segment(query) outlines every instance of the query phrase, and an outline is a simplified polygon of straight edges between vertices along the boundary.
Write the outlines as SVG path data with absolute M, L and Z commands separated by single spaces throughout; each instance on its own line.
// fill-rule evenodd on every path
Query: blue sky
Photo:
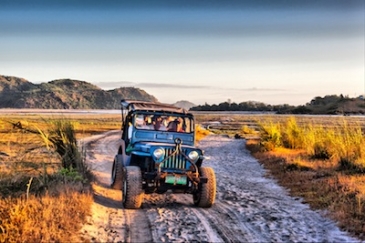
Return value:
M 107 90 L 127 86 L 138 87 L 153 95 L 161 102 L 173 103 L 179 100 L 187 100 L 197 104 L 215 104 L 229 100 L 237 103 L 251 100 L 272 104 L 302 105 L 315 97 L 330 94 L 342 94 L 354 97 L 365 93 L 364 47 L 365 11 L 364 0 L 340 1 L 336 0 L 278 1 L 261 0 L 253 1 L 190 1 L 94 1 L 56 0 L 52 1 L 0 0 L 0 74 L 22 77 L 36 84 L 62 78 L 68 78 L 87 81 Z

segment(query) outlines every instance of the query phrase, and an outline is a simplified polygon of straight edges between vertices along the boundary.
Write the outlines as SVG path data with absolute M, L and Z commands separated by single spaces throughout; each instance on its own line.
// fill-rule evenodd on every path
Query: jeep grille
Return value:
M 163 164 L 161 167 L 164 169 L 175 169 L 186 170 L 187 168 L 187 163 L 186 159 L 183 154 L 182 154 L 183 153 L 186 154 L 186 150 L 183 150 L 183 148 L 181 153 L 178 152 L 171 156 L 171 154 L 173 154 L 175 149 L 171 148 L 167 148 L 166 150 L 165 148 L 165 154 L 167 157 L 166 162 L 165 160 Z

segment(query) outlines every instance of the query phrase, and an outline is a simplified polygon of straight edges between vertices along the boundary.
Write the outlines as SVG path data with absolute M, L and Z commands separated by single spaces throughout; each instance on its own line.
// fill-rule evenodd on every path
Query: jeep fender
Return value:
M 125 151 L 125 141 L 122 139 L 120 139 L 119 142 L 119 147 L 117 156 L 121 156 L 122 157 L 118 159 L 118 161 L 122 161 L 123 162 L 123 166 L 125 167 L 130 165 L 130 157 L 132 156 L 127 155 Z

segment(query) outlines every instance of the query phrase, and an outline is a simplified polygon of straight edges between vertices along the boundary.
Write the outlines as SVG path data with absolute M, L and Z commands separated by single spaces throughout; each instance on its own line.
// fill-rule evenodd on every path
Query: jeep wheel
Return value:
M 125 172 L 124 176 L 123 189 L 123 204 L 124 208 L 129 209 L 136 209 L 140 208 L 143 200 L 142 179 L 141 171 L 139 167 L 135 166 L 127 166 Z
M 211 207 L 214 203 L 216 195 L 216 179 L 215 174 L 213 169 L 209 167 L 201 167 L 200 170 L 200 176 L 203 178 L 207 178 L 207 183 L 200 183 L 198 192 L 194 193 L 193 196 L 194 205 L 200 207 L 206 208 Z
M 114 159 L 113 164 L 111 175 L 111 188 L 118 190 L 121 190 L 123 187 L 123 179 L 122 162 L 122 156 L 120 155 L 116 155 Z

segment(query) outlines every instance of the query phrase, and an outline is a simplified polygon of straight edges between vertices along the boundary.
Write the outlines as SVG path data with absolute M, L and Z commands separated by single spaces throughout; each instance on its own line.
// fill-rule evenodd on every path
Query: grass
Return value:
M 17 197 L 8 197 L 0 200 L 0 242 L 79 242 L 77 235 L 79 229 L 89 213 L 89 208 L 87 205 L 91 205 L 92 199 L 91 194 L 83 193 L 76 189 L 71 187 L 69 183 L 65 185 L 58 185 L 58 192 L 51 191 L 47 191 L 40 196 L 35 195 L 31 195 L 27 198 L 23 196 Z
M 8 118 L 0 121 L 0 149 L 3 159 L 1 164 L 0 181 L 0 242 L 70 242 L 81 241 L 77 237 L 78 233 L 90 212 L 90 207 L 93 200 L 90 184 L 91 173 L 85 164 L 83 153 L 78 146 L 73 121 L 62 118 L 54 119 L 37 118 L 29 121 L 15 122 Z
M 196 141 L 199 142 L 201 140 L 206 136 L 210 134 L 211 134 L 211 132 L 205 129 L 200 125 L 196 125 L 195 128 L 195 133 Z
M 261 135 L 260 140 L 252 140 L 247 142 L 247 147 L 251 152 L 269 171 L 269 176 L 274 177 L 280 184 L 289 189 L 291 195 L 302 197 L 312 208 L 326 210 L 329 217 L 337 221 L 340 227 L 363 240 L 365 239 L 365 177 L 364 173 L 365 167 L 365 141 L 363 125 L 354 123 L 350 126 L 346 120 L 339 121 L 336 126 L 327 126 L 311 122 L 299 124 L 295 117 L 289 117 L 286 122 L 261 121 Z

